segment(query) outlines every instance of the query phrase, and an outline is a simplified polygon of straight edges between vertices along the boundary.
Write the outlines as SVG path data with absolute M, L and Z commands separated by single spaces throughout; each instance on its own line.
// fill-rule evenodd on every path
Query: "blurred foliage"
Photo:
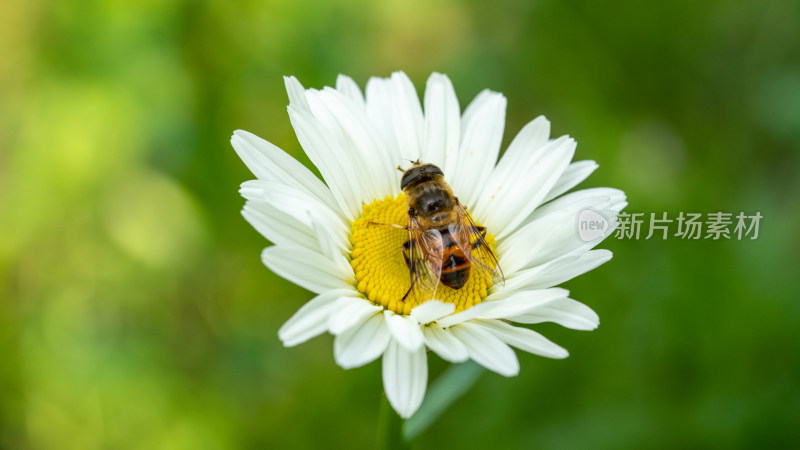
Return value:
M 229 146 L 230 132 L 240 127 L 265 137 L 306 163 L 286 116 L 282 74 L 293 74 L 311 88 L 333 83 L 338 72 L 351 75 L 363 86 L 369 76 L 405 70 L 420 88 L 431 71 L 448 73 L 463 105 L 485 86 L 506 94 L 509 102 L 506 142 L 533 116 L 547 114 L 557 135 L 569 133 L 579 141 L 577 159 L 595 159 L 602 166 L 584 185 L 624 188 L 634 212 L 762 212 L 761 234 L 756 241 L 607 240 L 616 257 L 603 267 L 566 284 L 574 296 L 596 309 L 603 322 L 598 330 L 587 334 L 545 325 L 536 327 L 573 353 L 559 362 L 520 353 L 522 374 L 510 380 L 490 373 L 416 441 L 415 448 L 786 448 L 800 445 L 800 287 L 797 282 L 800 113 L 800 4 L 792 1 L 557 2 L 553 0 L 332 2 L 112 1 L 57 2 L 12 0 L 0 3 L 0 385 L 0 447 L 19 449 L 170 448 L 369 448 L 374 445 L 381 388 L 380 363 L 347 372 L 335 366 L 329 335 L 292 349 L 281 348 L 275 331 L 311 294 L 278 278 L 260 264 L 259 251 L 266 243 L 241 217 L 237 184 L 252 177 Z M 430 356 L 432 379 L 447 365 Z

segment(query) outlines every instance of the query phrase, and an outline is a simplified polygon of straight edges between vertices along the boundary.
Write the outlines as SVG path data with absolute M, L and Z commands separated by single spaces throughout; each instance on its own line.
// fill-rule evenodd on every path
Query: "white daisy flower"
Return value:
M 324 181 L 277 147 L 244 130 L 233 133 L 232 146 L 257 179 L 243 183 L 240 192 L 247 200 L 242 215 L 273 244 L 262 252 L 263 263 L 276 274 L 317 294 L 280 328 L 279 336 L 285 346 L 294 346 L 327 331 L 334 335 L 334 360 L 345 369 L 359 367 L 383 356 L 383 383 L 388 400 L 401 417 L 408 418 L 419 408 L 427 388 L 427 349 L 455 364 L 469 359 L 506 377 L 519 373 L 519 362 L 511 347 L 550 358 L 566 358 L 567 351 L 531 329 L 510 324 L 553 322 L 572 329 L 590 330 L 599 326 L 598 316 L 588 307 L 568 297 L 569 292 L 555 286 L 607 262 L 612 256 L 608 250 L 591 250 L 604 236 L 586 242 L 578 238 L 576 217 L 584 209 L 618 212 L 626 205 L 624 192 L 610 188 L 587 189 L 563 195 L 597 169 L 594 161 L 571 162 L 577 144 L 568 136 L 550 139 L 549 122 L 541 116 L 524 126 L 498 161 L 504 127 L 506 100 L 503 95 L 485 89 L 462 112 L 453 87 L 447 76 L 435 73 L 428 79 L 422 105 L 409 78 L 400 71 L 387 78 L 370 78 L 365 97 L 351 78 L 339 75 L 335 88 L 306 89 L 293 77 L 284 78 L 290 101 L 287 111 L 301 146 L 320 172 Z M 421 298 L 413 293 L 401 301 L 411 282 L 401 249 L 409 234 L 400 228 L 369 226 L 371 222 L 407 225 L 407 202 L 401 190 L 399 166 L 418 159 L 441 167 L 446 181 L 475 221 L 487 229 L 487 239 L 506 278 L 502 285 L 473 275 L 460 290 L 439 285 L 435 299 Z

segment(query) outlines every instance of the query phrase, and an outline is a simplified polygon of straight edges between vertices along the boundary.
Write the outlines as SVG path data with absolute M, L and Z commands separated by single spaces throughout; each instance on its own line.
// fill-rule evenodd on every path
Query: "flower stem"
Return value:
M 393 409 L 384 394 L 381 399 L 379 411 L 378 428 L 378 437 L 377 448 L 380 450 L 404 450 L 409 449 L 409 443 L 403 436 L 402 429 L 403 421 Z
M 432 384 L 419 410 L 403 424 L 403 437 L 409 442 L 426 429 L 442 415 L 448 407 L 469 390 L 484 371 L 482 367 L 472 361 L 451 366 Z

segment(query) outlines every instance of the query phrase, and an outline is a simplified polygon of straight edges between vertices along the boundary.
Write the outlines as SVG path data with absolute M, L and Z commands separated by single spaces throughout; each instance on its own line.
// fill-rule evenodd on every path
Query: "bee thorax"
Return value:
M 451 214 L 447 211 L 432 214 L 428 219 L 434 227 L 438 228 L 452 223 Z

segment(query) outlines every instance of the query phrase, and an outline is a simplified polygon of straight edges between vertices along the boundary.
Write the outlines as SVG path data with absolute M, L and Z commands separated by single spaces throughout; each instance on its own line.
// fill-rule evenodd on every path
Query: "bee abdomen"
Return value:
M 457 247 L 445 248 L 441 274 L 440 279 L 443 284 L 453 289 L 459 289 L 465 285 L 469 278 L 470 268 L 470 263 L 461 250 Z

